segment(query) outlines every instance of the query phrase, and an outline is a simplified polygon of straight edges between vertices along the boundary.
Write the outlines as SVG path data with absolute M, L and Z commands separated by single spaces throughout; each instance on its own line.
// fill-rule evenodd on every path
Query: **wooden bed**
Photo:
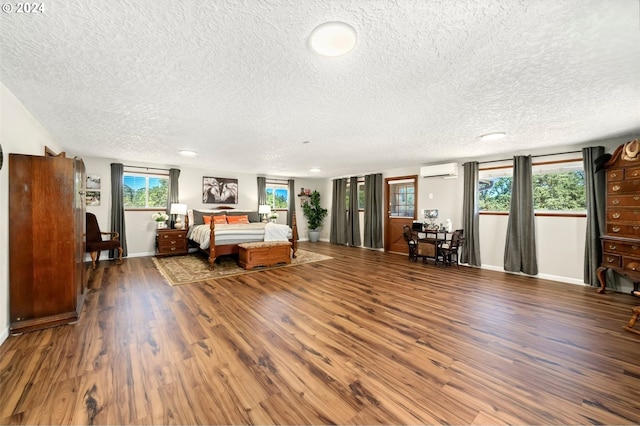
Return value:
M 237 254 L 239 253 L 238 243 L 233 244 L 217 245 L 215 243 L 215 224 L 212 216 L 210 223 L 210 228 L 209 247 L 206 249 L 198 249 L 207 255 L 211 270 L 215 268 L 215 261 L 218 256 Z M 292 223 L 291 227 L 292 231 L 292 235 L 289 239 L 292 251 L 291 256 L 292 258 L 296 258 L 298 236 L 296 216 L 294 212 L 292 219 Z M 185 223 L 188 229 L 189 226 L 189 220 L 187 216 L 185 216 Z M 219 207 L 218 210 L 234 210 L 231 208 Z

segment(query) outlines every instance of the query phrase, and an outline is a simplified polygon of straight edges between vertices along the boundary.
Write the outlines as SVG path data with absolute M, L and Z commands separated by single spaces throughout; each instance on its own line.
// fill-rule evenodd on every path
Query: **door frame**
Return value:
M 385 178 L 384 215 L 384 251 L 399 252 L 396 250 L 390 250 L 390 246 L 399 237 L 396 235 L 391 235 L 394 227 L 391 225 L 391 221 L 398 222 L 403 225 L 406 224 L 410 226 L 417 217 L 418 207 L 418 183 L 419 185 L 418 175 L 408 175 L 404 176 L 398 176 Z M 413 179 L 414 183 L 414 208 L 413 217 L 393 217 L 392 219 L 390 208 L 390 182 L 397 181 L 406 180 L 409 179 Z M 408 246 L 400 253 L 404 253 L 408 254 Z

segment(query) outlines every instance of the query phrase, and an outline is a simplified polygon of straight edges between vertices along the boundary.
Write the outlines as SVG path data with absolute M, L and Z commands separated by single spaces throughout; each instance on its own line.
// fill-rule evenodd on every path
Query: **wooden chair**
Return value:
M 409 261 L 417 261 L 417 246 L 418 242 L 417 239 L 413 233 L 411 227 L 404 225 L 403 228 L 403 234 L 404 238 L 408 245 L 409 253 Z
M 463 233 L 463 229 L 458 229 L 453 232 L 451 239 L 442 243 L 439 248 L 439 252 L 442 257 L 444 265 L 451 265 L 455 257 L 455 266 L 459 267 L 458 259 L 458 255 L 459 249 L 464 242 Z
M 123 251 L 119 237 L 119 233 L 115 232 L 101 232 L 96 216 L 94 214 L 87 212 L 86 215 L 86 252 L 90 253 L 92 261 L 92 269 L 96 269 L 96 263 L 99 259 L 101 251 L 106 250 L 118 250 L 119 256 L 118 264 L 122 264 Z M 103 235 L 109 235 L 111 239 L 103 240 Z

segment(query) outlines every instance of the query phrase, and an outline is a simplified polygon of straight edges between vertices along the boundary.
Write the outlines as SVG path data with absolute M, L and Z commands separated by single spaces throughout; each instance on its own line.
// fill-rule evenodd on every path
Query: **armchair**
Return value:
M 101 232 L 96 216 L 94 214 L 87 212 L 86 215 L 86 252 L 90 253 L 92 261 L 92 269 L 96 269 L 96 263 L 99 259 L 101 250 L 118 250 L 119 256 L 118 264 L 122 264 L 122 259 L 123 251 L 119 237 L 119 233 L 115 232 Z M 103 240 L 103 235 L 107 235 L 111 238 L 107 240 Z

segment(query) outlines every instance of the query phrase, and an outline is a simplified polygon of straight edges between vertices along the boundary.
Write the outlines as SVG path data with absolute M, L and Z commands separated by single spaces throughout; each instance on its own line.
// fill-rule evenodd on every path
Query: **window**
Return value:
M 358 210 L 365 210 L 365 199 L 364 180 L 358 180 Z M 350 197 L 350 183 L 348 180 L 346 187 L 346 204 L 347 210 L 349 209 Z
M 586 199 L 583 164 L 581 159 L 568 160 L 534 163 L 532 167 L 534 209 L 536 214 L 554 214 L 561 215 L 586 214 Z M 513 167 L 502 167 L 480 170 L 479 174 L 480 212 L 509 212 L 510 206 Z
M 169 177 L 164 175 L 140 173 L 124 172 L 123 180 L 124 190 L 124 205 L 125 209 L 142 209 L 157 208 L 162 209 L 166 208 L 168 196 L 168 191 Z
M 271 206 L 272 210 L 287 210 L 289 203 L 289 193 L 288 184 L 285 184 L 272 181 L 272 182 L 266 181 L 266 196 L 267 200 L 266 203 Z
M 415 179 L 405 179 L 396 181 L 389 182 L 389 199 L 390 217 L 415 217 Z

